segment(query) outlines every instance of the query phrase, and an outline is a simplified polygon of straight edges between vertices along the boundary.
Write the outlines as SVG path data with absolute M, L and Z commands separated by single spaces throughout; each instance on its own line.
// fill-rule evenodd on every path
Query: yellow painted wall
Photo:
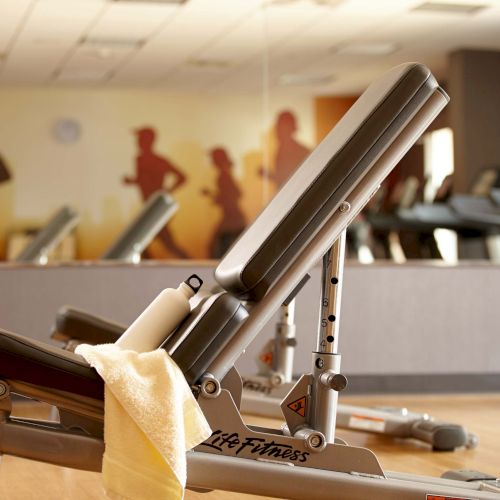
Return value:
M 264 150 L 269 158 L 270 169 L 276 145 L 273 130 L 273 122 L 280 110 L 289 109 L 295 114 L 298 123 L 297 140 L 311 148 L 314 143 L 314 101 L 304 97 L 276 96 L 271 99 L 271 109 L 267 110 L 265 120 L 260 96 L 240 96 L 178 95 L 156 90 L 68 89 L 27 88 L 0 90 L 0 152 L 11 169 L 13 180 L 0 185 L 0 256 L 4 253 L 6 232 L 32 224 L 39 225 L 65 202 L 75 207 L 83 215 L 77 233 L 79 258 L 96 258 L 102 253 L 139 209 L 141 201 L 137 187 L 123 185 L 122 176 L 134 174 L 136 145 L 133 129 L 143 126 L 153 126 L 157 131 L 156 152 L 165 156 L 189 176 L 189 181 L 174 194 L 181 207 L 170 226 L 178 244 L 193 258 L 206 258 L 211 235 L 221 216 L 220 209 L 207 198 L 197 195 L 203 187 L 213 188 L 216 176 L 215 169 L 211 166 L 207 151 L 217 146 L 225 147 L 235 165 L 235 174 L 244 192 L 241 206 L 248 221 L 252 220 L 273 193 L 273 186 L 264 186 L 258 171 L 265 163 Z M 61 118 L 75 119 L 81 124 L 82 134 L 77 143 L 65 144 L 55 141 L 52 131 L 54 123 Z M 157 241 L 150 252 L 156 257 L 171 257 Z

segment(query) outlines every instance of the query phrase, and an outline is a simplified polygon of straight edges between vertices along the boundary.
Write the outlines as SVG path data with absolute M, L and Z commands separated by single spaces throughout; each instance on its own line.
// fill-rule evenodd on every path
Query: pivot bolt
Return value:
M 319 452 L 323 451 L 327 447 L 327 442 L 325 436 L 320 432 L 312 429 L 306 428 L 300 428 L 294 435 L 295 438 L 302 439 L 306 448 L 313 452 Z
M 312 435 L 310 439 L 310 443 L 311 447 L 316 448 L 320 446 L 322 442 L 321 438 L 319 436 L 315 435 Z
M 349 203 L 345 201 L 343 202 L 342 202 L 339 208 L 339 211 L 342 213 L 346 213 L 350 211 L 351 207 Z
M 272 387 L 274 387 L 281 386 L 285 381 L 284 375 L 280 373 L 276 372 L 272 374 L 270 378 L 270 383 Z
M 202 380 L 201 385 L 201 391 L 202 395 L 208 398 L 215 398 L 219 396 L 221 389 L 219 381 L 211 377 L 207 377 Z
M 347 387 L 348 383 L 347 379 L 344 375 L 339 373 L 335 373 L 331 371 L 327 371 L 320 375 L 320 380 L 323 385 L 338 392 L 342 391 Z
M 216 384 L 212 381 L 207 381 L 204 388 L 206 393 L 210 394 L 214 394 L 216 392 L 217 388 Z
M 311 432 L 306 436 L 305 443 L 306 447 L 315 452 L 319 452 L 323 450 L 326 446 L 326 440 L 324 436 L 319 432 Z

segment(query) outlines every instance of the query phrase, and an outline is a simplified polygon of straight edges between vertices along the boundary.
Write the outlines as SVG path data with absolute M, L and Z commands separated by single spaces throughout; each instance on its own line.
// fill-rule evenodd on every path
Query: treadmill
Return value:
M 128 225 L 124 231 L 110 247 L 105 251 L 100 260 L 119 260 L 127 262 L 138 263 L 141 258 L 141 254 L 151 242 L 178 210 L 178 203 L 169 195 L 165 192 L 161 191 L 156 191 L 148 200 L 141 210 L 137 217 Z
M 75 210 L 68 206 L 64 206 L 54 214 L 45 225 L 44 227 L 39 230 L 31 241 L 27 244 L 16 258 L 15 262 L 46 264 L 50 253 L 76 226 L 80 218 L 79 214 Z

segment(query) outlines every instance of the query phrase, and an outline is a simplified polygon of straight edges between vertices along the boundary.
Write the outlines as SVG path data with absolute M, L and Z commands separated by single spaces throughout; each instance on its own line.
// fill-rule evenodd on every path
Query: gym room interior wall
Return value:
M 284 110 L 290 110 L 298 127 L 294 135 L 297 142 L 310 148 L 315 144 L 314 98 L 282 95 L 271 96 L 269 109 L 263 109 L 262 96 L 238 95 L 180 95 L 158 90 L 113 89 L 13 88 L 0 90 L 0 153 L 11 172 L 11 180 L 0 183 L 0 257 L 4 255 L 6 233 L 30 225 L 39 226 L 64 203 L 69 204 L 79 211 L 82 217 L 77 230 L 78 258 L 89 259 L 98 257 L 139 209 L 142 202 L 138 185 L 126 184 L 124 178 L 135 176 L 135 163 L 138 152 L 135 130 L 142 127 L 152 127 L 156 133 L 155 151 L 185 173 L 186 181 L 174 194 L 181 207 L 169 226 L 177 244 L 191 258 L 205 258 L 209 256 L 210 241 L 222 216 L 222 210 L 210 196 L 202 196 L 202 191 L 215 193 L 217 173 L 209 153 L 213 148 L 220 147 L 225 149 L 241 194 L 239 202 L 246 222 L 250 222 L 273 194 L 274 187 L 261 172 L 266 165 L 272 172 L 278 146 L 275 131 L 276 117 Z M 71 119 L 81 126 L 81 134 L 76 142 L 64 143 L 54 137 L 54 125 L 60 119 Z M 157 242 L 150 249 L 151 257 L 166 258 L 175 256 Z
M 500 115 L 500 51 L 495 51 L 464 49 L 451 53 L 449 59 L 448 87 L 451 98 L 449 109 L 450 123 L 454 136 L 454 152 L 455 164 L 454 187 L 457 192 L 468 192 L 472 181 L 480 169 L 500 165 L 500 133 L 499 129 Z

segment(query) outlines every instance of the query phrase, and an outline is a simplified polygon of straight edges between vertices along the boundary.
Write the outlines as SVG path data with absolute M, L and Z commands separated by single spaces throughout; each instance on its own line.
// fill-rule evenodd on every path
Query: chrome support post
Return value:
M 281 306 L 280 313 L 280 320 L 277 326 L 274 342 L 273 375 L 283 378 L 279 383 L 292 383 L 294 354 L 296 343 L 295 332 L 296 334 L 296 327 L 294 323 L 295 309 L 295 298 L 288 303 Z
M 313 383 L 311 395 L 311 412 L 309 416 L 309 423 L 313 429 L 323 434 L 327 442 L 333 443 L 335 438 L 335 430 L 338 396 L 338 392 L 346 387 L 347 381 L 345 377 L 340 374 L 340 355 L 338 353 L 339 320 L 341 301 L 341 289 L 342 285 L 346 238 L 345 229 L 323 257 L 322 287 L 318 336 L 316 350 L 312 355 L 313 369 Z

